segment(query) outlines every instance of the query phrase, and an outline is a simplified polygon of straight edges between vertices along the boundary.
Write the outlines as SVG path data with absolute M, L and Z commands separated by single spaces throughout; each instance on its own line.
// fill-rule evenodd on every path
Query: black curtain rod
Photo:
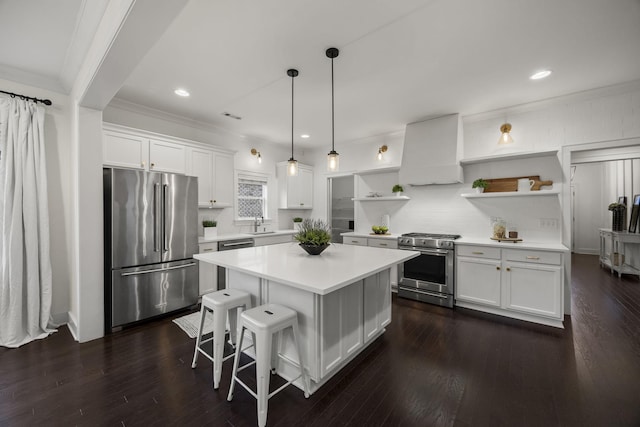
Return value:
M 35 102 L 40 102 L 48 106 L 52 105 L 52 104 L 51 100 L 47 99 L 40 99 L 23 95 L 5 91 L 1 90 L 0 89 L 0 93 L 3 93 L 8 95 L 12 97 L 18 97 L 24 100 L 31 100 Z

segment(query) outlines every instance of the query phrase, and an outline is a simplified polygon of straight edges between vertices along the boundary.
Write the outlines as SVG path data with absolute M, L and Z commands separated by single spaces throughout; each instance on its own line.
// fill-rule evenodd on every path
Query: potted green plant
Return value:
M 202 224 L 204 228 L 204 238 L 207 240 L 214 239 L 217 235 L 217 222 L 212 220 L 203 220 Z
M 300 227 L 298 233 L 294 237 L 299 244 L 305 251 L 311 255 L 318 255 L 328 247 L 331 240 L 330 227 L 326 222 L 320 219 L 305 219 L 300 223 Z
M 475 189 L 477 193 L 483 193 L 486 188 L 488 187 L 489 183 L 485 180 L 481 178 L 475 180 L 472 184 L 472 189 Z
M 397 197 L 401 196 L 403 191 L 404 191 L 403 187 L 399 184 L 395 184 L 392 189 L 392 192 L 396 194 Z
M 300 228 L 300 224 L 302 223 L 303 219 L 304 218 L 298 217 L 294 217 L 293 220 L 293 229 L 295 230 L 299 230 Z

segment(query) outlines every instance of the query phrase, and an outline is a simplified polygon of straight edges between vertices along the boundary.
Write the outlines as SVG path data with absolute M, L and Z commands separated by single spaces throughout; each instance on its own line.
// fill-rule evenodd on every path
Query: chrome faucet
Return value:
M 264 221 L 263 217 L 262 216 L 260 217 L 256 216 L 255 218 L 254 225 L 254 232 L 258 232 L 258 226 L 260 226 Z

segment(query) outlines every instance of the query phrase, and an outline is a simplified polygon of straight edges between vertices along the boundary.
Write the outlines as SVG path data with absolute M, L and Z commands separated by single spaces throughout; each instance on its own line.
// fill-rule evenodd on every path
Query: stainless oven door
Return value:
M 438 293 L 453 294 L 453 283 L 454 261 L 453 251 L 442 249 L 419 249 L 421 255 L 399 265 L 400 286 L 407 288 L 411 288 Z

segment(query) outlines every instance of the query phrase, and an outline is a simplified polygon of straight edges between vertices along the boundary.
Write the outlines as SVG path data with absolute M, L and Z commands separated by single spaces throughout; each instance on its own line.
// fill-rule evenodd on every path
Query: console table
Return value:
M 640 250 L 640 234 L 636 233 L 622 232 L 616 232 L 609 229 L 599 229 L 600 233 L 600 248 L 599 261 L 601 266 L 605 266 L 611 269 L 611 273 L 617 272 L 619 277 L 623 274 L 632 274 L 640 276 L 640 265 L 633 265 L 633 257 L 624 254 L 629 253 L 628 248 L 633 245 Z

